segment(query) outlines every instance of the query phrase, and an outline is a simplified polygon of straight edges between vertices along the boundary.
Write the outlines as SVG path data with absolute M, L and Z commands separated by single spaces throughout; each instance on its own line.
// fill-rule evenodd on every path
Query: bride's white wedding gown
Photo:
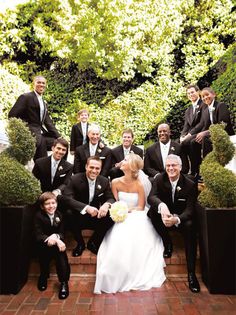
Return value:
M 99 249 L 97 259 L 96 283 L 95 284 L 94 293 L 112 293 L 133 290 L 147 290 L 154 287 L 160 287 L 166 278 L 164 272 L 165 263 L 163 256 L 163 244 L 161 239 L 153 227 L 151 222 L 145 211 L 132 211 L 123 223 L 115 223 L 113 227 L 108 231 Z M 118 192 L 118 199 L 124 201 L 130 206 L 136 206 L 138 202 L 138 194 L 134 193 Z

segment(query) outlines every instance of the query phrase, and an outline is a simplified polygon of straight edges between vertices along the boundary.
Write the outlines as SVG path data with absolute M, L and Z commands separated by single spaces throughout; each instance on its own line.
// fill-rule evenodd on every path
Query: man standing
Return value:
M 85 171 L 85 167 L 88 157 L 93 156 L 97 156 L 101 159 L 102 163 L 101 175 L 107 177 L 109 173 L 109 171 L 111 167 L 111 149 L 107 147 L 100 141 L 101 135 L 100 127 L 98 125 L 92 124 L 88 127 L 88 134 L 89 142 L 85 144 L 78 147 L 77 148 L 75 152 L 74 165 L 74 174 Z
M 193 148 L 192 142 L 195 142 L 196 137 L 197 133 L 198 133 L 202 130 L 203 126 L 201 122 L 202 113 L 206 105 L 202 101 L 200 97 L 200 91 L 198 85 L 189 85 L 187 88 L 187 98 L 191 101 L 192 105 L 187 109 L 185 113 L 184 126 L 181 132 L 180 141 L 183 151 L 189 158 L 190 163 L 191 175 L 194 176 L 199 173 L 199 165 L 200 163 L 196 160 L 196 156 L 195 152 Z
M 164 246 L 164 251 L 163 256 L 167 258 L 171 257 L 173 248 L 171 239 L 169 233 L 169 229 L 171 228 L 181 232 L 184 238 L 188 273 L 188 280 L 190 290 L 195 293 L 200 291 L 200 287 L 195 274 L 195 266 L 197 249 L 196 220 L 194 213 L 195 206 L 197 199 L 197 189 L 195 183 L 189 179 L 184 175 L 180 173 L 182 165 L 180 157 L 171 153 L 166 160 L 166 171 L 155 178 L 152 189 L 149 195 L 148 200 L 150 207 L 148 215 L 151 219 L 153 225 L 157 232 L 162 238 Z
M 32 172 L 36 178 L 40 181 L 42 192 L 50 191 L 54 193 L 56 196 L 61 194 L 67 183 L 72 175 L 73 165 L 63 159 L 68 149 L 68 143 L 64 138 L 59 138 L 54 141 L 52 148 L 52 155 L 48 157 L 43 157 L 36 160 Z
M 34 158 L 35 161 L 37 158 L 47 156 L 47 149 L 50 149 L 53 143 L 56 138 L 60 137 L 59 133 L 53 124 L 51 119 L 49 116 L 46 103 L 42 96 L 46 88 L 46 79 L 42 76 L 36 76 L 33 80 L 33 85 L 34 91 L 20 95 L 16 102 L 12 108 L 9 113 L 9 118 L 14 117 L 19 118 L 26 122 L 33 135 L 37 136 L 36 137 L 36 152 Z
M 80 256 L 85 248 L 85 244 L 81 232 L 84 229 L 92 229 L 94 232 L 87 245 L 88 249 L 95 254 L 97 254 L 100 245 L 107 231 L 114 223 L 109 215 L 109 211 L 110 205 L 115 201 L 111 191 L 110 184 L 108 179 L 100 175 L 102 166 L 102 162 L 100 158 L 96 156 L 93 156 L 88 158 L 85 168 L 87 170 L 83 173 L 79 173 L 71 177 L 71 178 L 62 196 L 59 196 L 59 200 L 62 200 L 64 206 L 74 211 L 75 218 L 74 221 L 74 233 L 78 244 L 71 254 L 75 257 Z
M 170 128 L 168 124 L 163 123 L 159 125 L 157 130 L 158 140 L 159 140 L 148 148 L 147 148 L 144 160 L 144 170 L 147 175 L 152 178 L 155 178 L 159 173 L 164 172 L 165 168 L 166 159 L 169 154 L 173 154 L 178 155 L 181 157 L 183 165 L 183 172 L 186 173 L 188 172 L 188 162 L 185 154 L 182 153 L 180 144 L 170 139 Z
M 134 137 L 133 131 L 130 129 L 128 129 L 123 131 L 122 136 L 122 145 L 120 145 L 112 149 L 112 167 L 109 173 L 110 178 L 111 180 L 115 178 L 123 176 L 124 174 L 120 169 L 121 163 L 124 159 L 126 155 L 127 155 L 131 152 L 133 152 L 143 158 L 143 150 L 137 146 L 133 145 Z

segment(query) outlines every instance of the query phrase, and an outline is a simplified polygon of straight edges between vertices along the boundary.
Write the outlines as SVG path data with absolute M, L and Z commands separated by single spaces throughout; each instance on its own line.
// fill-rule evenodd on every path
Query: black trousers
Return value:
M 107 213 L 106 217 L 99 218 L 95 217 L 92 217 L 87 213 L 83 215 L 76 211 L 74 211 L 74 222 L 73 231 L 76 239 L 79 244 L 83 246 L 84 242 L 82 235 L 82 230 L 87 229 L 94 230 L 94 232 L 89 241 L 93 241 L 96 245 L 98 247 L 99 247 L 106 233 L 111 227 L 114 223 L 114 222 Z
M 199 174 L 199 168 L 202 160 L 201 153 L 202 146 L 198 143 L 195 141 L 196 135 L 192 135 L 192 136 L 182 142 L 181 145 L 183 151 L 189 159 L 190 165 L 191 174 L 194 175 Z
M 38 246 L 38 255 L 40 267 L 40 275 L 48 279 L 50 271 L 49 269 L 51 260 L 55 259 L 56 265 L 56 271 L 60 282 L 66 282 L 69 280 L 70 274 L 70 266 L 68 262 L 68 258 L 66 252 L 67 251 L 60 252 L 57 246 L 56 245 L 52 246 L 47 246 L 47 244 L 45 243 L 39 243 Z
M 165 246 L 168 244 L 172 243 L 169 233 L 170 230 L 175 230 L 179 232 L 183 235 L 185 246 L 185 250 L 187 265 L 188 272 L 195 272 L 196 257 L 197 251 L 197 229 L 196 224 L 194 220 L 190 220 L 183 222 L 182 221 L 178 227 L 174 226 L 170 228 L 166 227 L 163 223 L 161 216 L 162 215 L 157 212 L 156 208 L 151 207 L 149 210 L 148 215 L 150 218 L 154 227 L 157 232 L 161 237 Z

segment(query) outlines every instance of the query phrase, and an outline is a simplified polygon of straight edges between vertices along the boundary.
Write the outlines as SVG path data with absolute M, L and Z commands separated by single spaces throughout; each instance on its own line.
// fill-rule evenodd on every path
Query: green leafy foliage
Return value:
M 11 118 L 7 128 L 7 132 L 10 142 L 10 146 L 2 152 L 0 154 L 0 204 L 5 205 L 21 205 L 34 203 L 37 199 L 41 192 L 39 181 L 34 177 L 32 173 L 25 168 L 24 164 L 33 157 L 35 150 L 35 140 L 25 123 L 19 119 L 15 118 Z
M 211 138 L 213 146 L 213 151 L 206 156 L 201 165 L 200 171 L 204 180 L 205 187 L 200 194 L 199 199 L 203 206 L 210 207 L 232 207 L 236 206 L 236 175 L 231 171 L 223 167 L 233 158 L 235 150 L 233 143 L 230 140 L 228 135 L 225 131 L 223 126 L 219 124 L 215 124 L 210 127 Z

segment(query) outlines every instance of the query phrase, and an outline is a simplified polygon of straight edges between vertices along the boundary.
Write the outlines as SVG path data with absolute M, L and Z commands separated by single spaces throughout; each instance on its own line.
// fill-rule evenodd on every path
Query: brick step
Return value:
M 77 276 L 86 277 L 95 276 L 96 270 L 96 264 L 97 256 L 90 252 L 89 250 L 85 249 L 83 253 L 80 257 L 72 257 L 72 249 L 76 246 L 76 242 L 69 231 L 66 235 L 67 252 L 71 268 L 71 274 Z M 183 239 L 179 233 L 173 232 L 171 236 L 173 241 L 173 246 L 174 250 L 171 258 L 165 259 L 166 265 L 165 272 L 168 277 L 182 276 L 186 276 L 187 272 L 186 265 L 185 253 Z M 39 267 L 38 263 L 36 259 L 32 259 L 30 267 L 29 276 L 37 276 L 39 273 Z M 93 232 L 89 230 L 83 231 L 83 236 L 86 244 L 89 238 Z M 200 267 L 199 254 L 198 256 L 196 266 L 196 273 L 200 274 Z M 56 271 L 55 268 L 55 264 L 52 264 L 51 269 L 51 274 L 55 275 Z

